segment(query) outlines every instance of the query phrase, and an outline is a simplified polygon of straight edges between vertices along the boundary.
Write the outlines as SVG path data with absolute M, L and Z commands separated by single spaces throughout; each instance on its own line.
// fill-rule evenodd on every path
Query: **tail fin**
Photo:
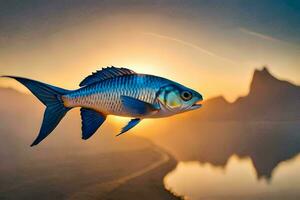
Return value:
M 43 83 L 36 81 L 24 78 L 11 76 L 3 76 L 6 77 L 13 78 L 21 83 L 29 89 L 46 107 L 42 124 L 40 131 L 37 137 L 31 145 L 33 146 L 38 144 L 52 132 L 61 120 L 65 115 L 71 108 L 65 107 L 62 100 L 61 96 L 70 92 L 70 91 L 56 87 Z

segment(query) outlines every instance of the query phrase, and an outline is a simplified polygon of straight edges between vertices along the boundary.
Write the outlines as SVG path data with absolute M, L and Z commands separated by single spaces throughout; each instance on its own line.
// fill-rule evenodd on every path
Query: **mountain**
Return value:
M 254 71 L 248 95 L 238 98 L 234 103 L 229 103 L 221 96 L 210 99 L 206 101 L 201 109 L 164 120 L 160 119 L 156 126 L 151 128 L 151 132 L 147 136 L 166 149 L 170 152 L 179 160 L 187 161 L 196 160 L 202 163 L 208 163 L 219 166 L 225 167 L 231 156 L 236 155 L 241 158 L 246 157 L 251 158 L 258 178 L 264 177 L 270 179 L 275 168 L 282 162 L 291 159 L 300 153 L 300 137 L 299 133 L 300 129 L 300 87 L 286 81 L 279 80 L 272 75 L 266 67 L 262 69 Z
M 118 138 L 114 135 L 121 129 L 108 120 L 91 139 L 86 141 L 81 139 L 81 123 L 79 109 L 74 109 L 69 112 L 54 131 L 40 144 L 34 147 L 30 147 L 31 142 L 36 136 L 40 127 L 45 106 L 32 95 L 23 94 L 12 89 L 0 88 L 0 158 L 1 162 L 0 169 L 0 199 L 40 199 L 41 196 L 45 199 L 100 199 L 104 196 L 110 199 L 130 199 L 178 199 L 165 190 L 162 180 L 165 174 L 174 168 L 176 164 L 175 160 L 148 140 L 131 134 Z
M 96 134 L 92 140 L 83 142 L 80 138 L 80 120 L 78 111 L 71 111 L 57 128 L 55 132 L 48 137 L 46 142 L 39 146 L 39 149 L 47 149 L 54 145 L 59 154 L 61 148 L 73 150 L 75 146 L 80 151 L 86 150 L 99 152 L 125 149 L 138 146 L 144 142 L 138 140 L 128 145 L 135 137 L 128 137 L 139 133 L 155 142 L 170 152 L 179 160 L 197 160 L 202 163 L 210 163 L 214 165 L 225 167 L 228 160 L 232 155 L 251 158 L 259 179 L 261 177 L 271 178 L 273 171 L 279 163 L 294 157 L 300 152 L 300 128 L 299 124 L 300 116 L 300 87 L 286 81 L 279 80 L 272 75 L 267 68 L 254 71 L 248 95 L 238 98 L 234 103 L 229 103 L 222 96 L 206 100 L 202 109 L 169 118 L 155 120 L 155 126 L 151 123 L 144 123 L 119 140 L 107 133 Z M 0 89 L 0 100 L 3 102 L 0 107 L 2 142 L 0 146 L 0 151 L 13 165 L 24 155 L 23 149 L 28 146 L 36 134 L 39 128 L 44 107 L 33 96 L 21 94 L 11 89 Z M 102 126 L 100 131 L 114 133 L 118 130 L 109 130 L 111 124 Z M 15 156 L 15 151 L 20 153 Z
M 280 80 L 273 76 L 265 66 L 263 69 L 254 71 L 248 95 L 243 97 L 238 98 L 235 102 L 231 103 L 227 102 L 223 97 L 217 97 L 206 101 L 202 109 L 197 112 L 197 118 L 200 120 L 239 120 L 237 121 L 246 120 L 256 121 L 263 120 L 277 121 L 300 120 L 300 86 L 295 85 L 287 81 Z
M 32 157 L 42 155 L 42 153 L 54 155 L 59 154 L 61 151 L 73 153 L 75 148 L 78 153 L 103 153 L 121 151 L 131 151 L 149 146 L 149 142 L 139 137 L 131 136 L 119 141 L 115 139 L 115 134 L 120 128 L 109 122 L 109 121 L 101 127 L 101 131 L 94 135 L 92 140 L 81 140 L 81 122 L 79 109 L 74 109 L 70 111 L 52 133 L 48 136 L 46 140 L 35 148 L 30 148 L 30 145 L 37 135 L 40 128 L 45 107 L 39 100 L 32 95 L 24 94 L 10 88 L 0 88 L 0 134 L 1 138 L 0 143 L 0 158 L 10 158 L 4 164 L 8 166 L 13 165 L 20 161 L 19 158 L 24 158 L 25 154 Z

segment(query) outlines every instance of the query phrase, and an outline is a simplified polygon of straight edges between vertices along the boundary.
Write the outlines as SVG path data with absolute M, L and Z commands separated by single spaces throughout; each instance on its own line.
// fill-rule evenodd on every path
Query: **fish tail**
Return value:
M 40 131 L 37 137 L 31 145 L 33 146 L 38 144 L 52 132 L 61 120 L 65 115 L 71 108 L 65 107 L 62 99 L 62 95 L 69 93 L 70 91 L 53 86 L 40 82 L 32 80 L 26 78 L 11 76 L 3 76 L 6 77 L 12 78 L 21 83 L 29 89 L 46 107 L 42 124 Z

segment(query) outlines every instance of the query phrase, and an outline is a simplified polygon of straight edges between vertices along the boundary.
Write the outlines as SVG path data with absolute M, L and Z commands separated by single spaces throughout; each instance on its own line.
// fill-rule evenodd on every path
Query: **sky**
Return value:
M 153 74 L 174 80 L 199 91 L 206 99 L 217 96 L 222 95 L 229 101 L 233 101 L 239 96 L 247 94 L 254 69 L 267 65 L 272 73 L 281 79 L 286 79 L 300 86 L 300 1 L 258 0 L 232 0 L 224 1 L 218 0 L 178 1 L 160 0 L 149 1 L 141 0 L 81 1 L 77 0 L 47 1 L 18 1 L 14 0 L 6 1 L 0 0 L 0 75 L 18 75 L 38 80 L 69 89 L 77 89 L 80 81 L 94 71 L 106 66 L 117 66 L 129 68 L 139 73 Z M 12 87 L 22 91 L 27 91 L 24 87 L 12 80 L 0 78 L 0 87 Z

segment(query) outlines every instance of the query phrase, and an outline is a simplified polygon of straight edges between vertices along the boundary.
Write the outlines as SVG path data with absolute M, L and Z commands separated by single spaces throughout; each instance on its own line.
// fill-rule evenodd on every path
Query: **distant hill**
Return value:
M 273 170 L 283 161 L 288 160 L 296 156 L 300 151 L 300 87 L 286 81 L 279 80 L 269 73 L 267 67 L 260 70 L 255 70 L 252 79 L 248 95 L 238 98 L 235 102 L 231 103 L 227 102 L 222 96 L 210 99 L 206 101 L 201 109 L 170 118 L 157 120 L 157 125 L 151 128 L 151 133 L 145 136 L 150 138 L 173 154 L 179 160 L 189 161 L 190 160 L 197 160 L 202 163 L 210 163 L 217 166 L 225 166 L 229 158 L 233 155 L 237 155 L 241 158 L 248 157 L 252 160 L 257 173 L 258 178 L 262 177 L 271 178 Z
M 0 169 L 0 199 L 44 199 L 100 199 L 104 196 L 108 196 L 112 199 L 120 199 L 118 195 L 122 194 L 122 199 L 132 199 L 132 196 L 145 199 L 178 199 L 164 189 L 162 180 L 164 175 L 175 167 L 175 161 L 171 158 L 163 163 L 163 155 L 161 151 L 149 141 L 143 138 L 130 134 L 116 139 L 115 135 L 120 129 L 107 121 L 90 140 L 81 140 L 81 123 L 79 109 L 74 109 L 70 111 L 54 131 L 49 135 L 45 141 L 34 147 L 29 146 L 39 131 L 45 107 L 32 95 L 27 95 L 8 88 L 0 88 L 0 158 L 1 162 Z M 144 170 L 154 165 L 156 167 L 150 172 Z M 120 179 L 123 184 L 120 188 Z
M 280 80 L 273 76 L 265 66 L 262 70 L 255 70 L 253 76 L 250 86 L 250 89 L 248 95 L 237 99 L 234 103 L 229 103 L 222 97 L 218 97 L 207 100 L 202 108 L 196 113 L 198 120 L 251 120 L 255 121 L 264 120 L 296 120 L 300 119 L 300 86 L 297 86 L 287 81 Z
M 63 151 L 66 153 L 76 153 L 80 154 L 116 152 L 117 151 L 130 151 L 149 147 L 150 143 L 144 139 L 132 135 L 117 141 L 114 134 L 120 130 L 109 122 L 105 123 L 91 139 L 86 141 L 81 139 L 81 123 L 80 114 L 78 109 L 74 109 L 69 112 L 53 132 L 41 144 L 34 148 L 31 148 L 30 145 L 37 135 L 40 128 L 45 107 L 40 101 L 32 95 L 24 94 L 10 88 L 0 88 L 0 157 L 2 160 L 6 160 L 0 169 L 17 165 L 17 163 L 22 164 L 23 160 L 29 159 L 27 160 L 35 159 L 40 156 L 45 156 L 45 155 L 54 157 L 58 155 Z
M 112 124 L 105 124 L 90 141 L 82 141 L 80 137 L 80 116 L 78 111 L 71 111 L 57 128 L 38 149 L 58 148 L 57 152 L 61 152 L 60 148 L 73 150 L 76 145 L 76 149 L 101 152 L 105 151 L 126 150 L 130 147 L 144 146 L 144 142 L 133 136 L 137 133 L 148 132 L 143 135 L 151 139 L 174 155 L 179 160 L 198 160 L 202 163 L 208 162 L 215 165 L 224 166 L 232 155 L 237 155 L 241 157 L 251 157 L 258 177 L 270 177 L 275 167 L 281 162 L 292 158 L 300 152 L 299 122 L 300 118 L 300 87 L 288 82 L 277 79 L 265 67 L 261 70 L 255 70 L 252 79 L 248 95 L 237 99 L 234 103 L 229 103 L 221 96 L 207 100 L 202 109 L 173 117 L 155 120 L 156 125 L 143 123 L 120 139 L 116 139 L 111 133 L 118 131 L 113 128 Z M 44 107 L 33 95 L 25 95 L 14 90 L 0 88 L 0 128 L 2 138 L 0 148 L 3 156 L 17 161 L 22 157 L 25 147 L 30 150 L 29 145 L 39 130 Z M 17 151 L 19 156 L 15 156 Z

